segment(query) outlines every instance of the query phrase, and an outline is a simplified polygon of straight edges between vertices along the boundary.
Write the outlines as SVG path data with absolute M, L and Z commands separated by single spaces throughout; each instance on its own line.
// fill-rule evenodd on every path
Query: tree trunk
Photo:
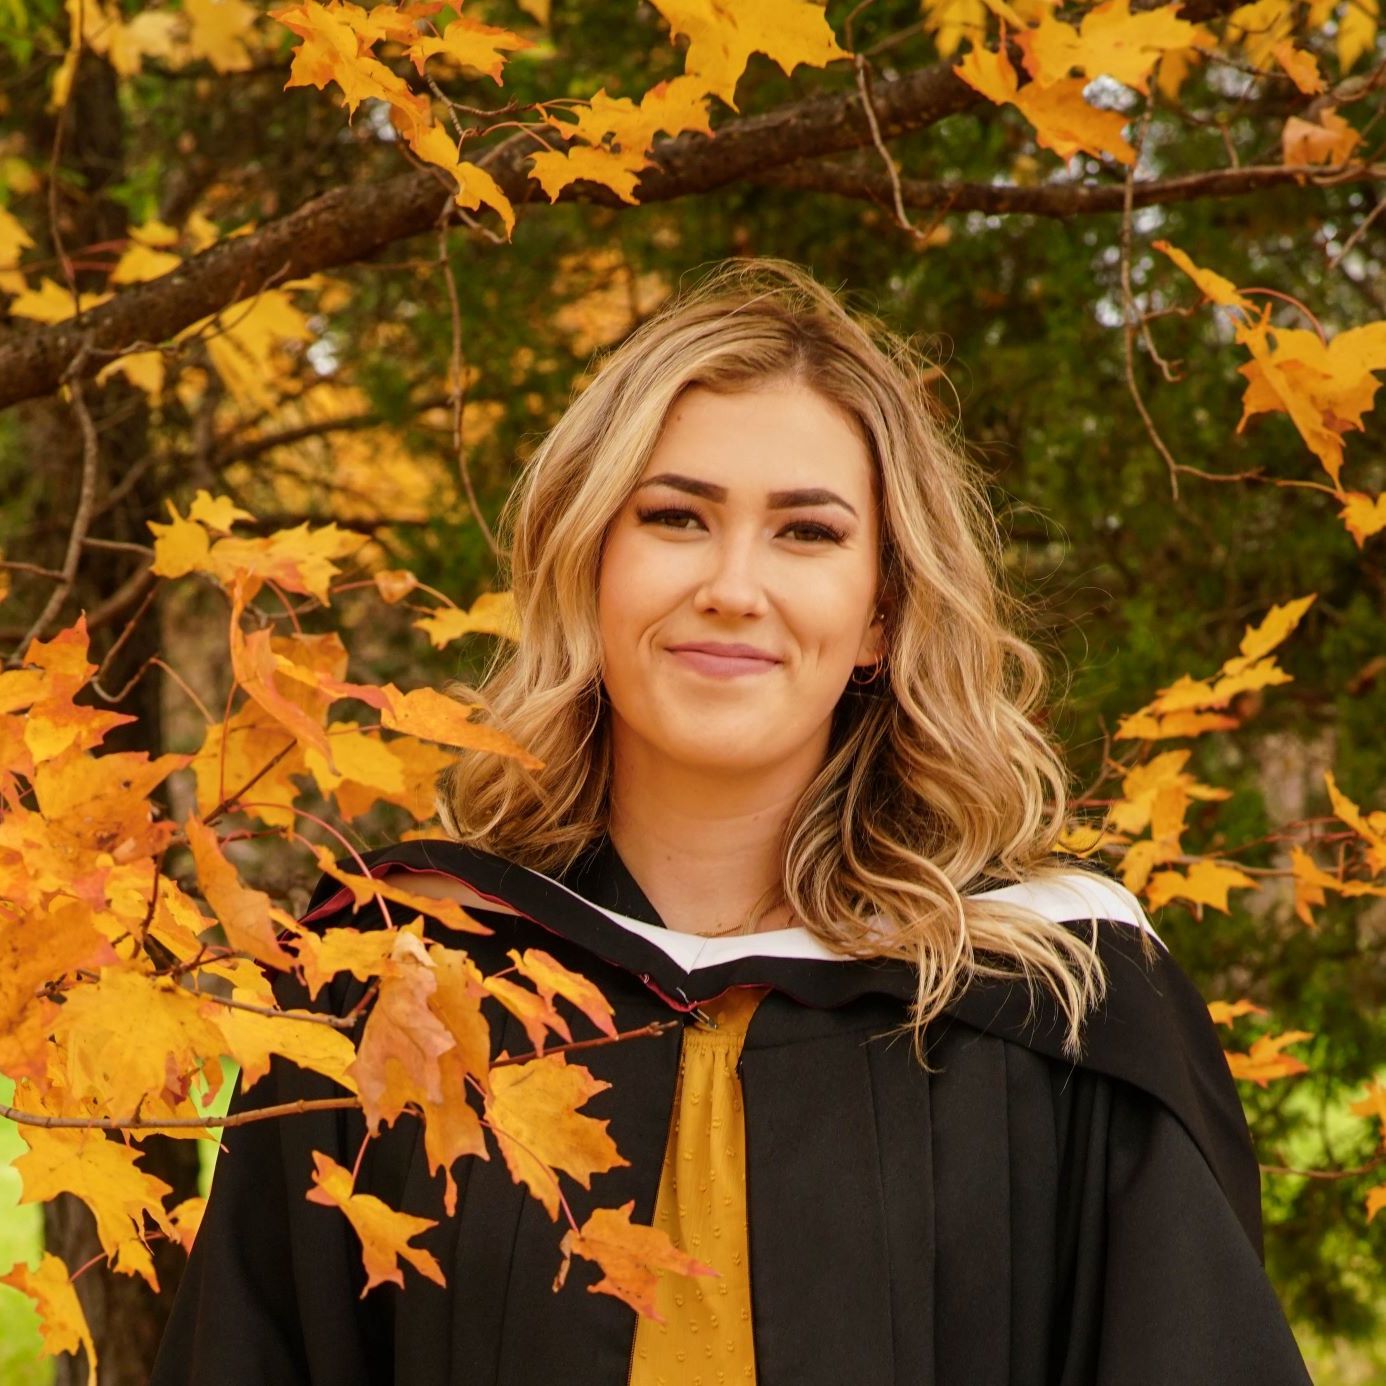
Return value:
M 149 1378 L 167 1312 L 185 1260 L 183 1249 L 160 1238 L 150 1244 L 161 1292 L 155 1296 L 140 1277 L 112 1273 L 106 1266 L 90 1212 L 79 1200 L 65 1194 L 44 1208 L 44 1242 L 74 1272 L 86 1266 L 75 1287 L 91 1328 L 106 1386 L 142 1386 Z M 104 192 L 123 176 L 123 130 L 115 77 L 106 62 L 84 53 L 63 130 L 61 168 L 80 177 L 78 186 L 61 185 L 59 229 L 66 252 L 82 267 L 75 276 L 82 291 L 105 288 L 105 271 L 92 266 L 112 264 L 128 226 L 124 207 Z M 90 538 L 150 544 L 146 520 L 163 518 L 155 469 L 147 468 L 148 410 L 144 396 L 117 376 L 104 389 L 89 382 L 83 391 L 98 438 L 95 514 L 87 532 Z M 138 611 L 138 625 L 99 680 L 106 693 L 118 693 L 162 643 L 157 600 L 142 606 L 151 584 L 142 555 L 92 545 L 83 548 L 74 586 L 40 638 L 49 639 L 84 611 L 89 619 L 119 597 L 116 616 L 92 628 L 90 658 L 98 667 Z M 72 405 L 54 398 L 19 412 L 25 453 L 33 468 L 33 523 L 25 557 L 50 568 L 61 568 L 72 528 L 83 467 L 83 433 Z M 159 674 L 148 671 L 119 701 L 107 704 L 89 689 L 79 701 L 132 715 L 139 720 L 113 729 L 94 754 L 161 749 L 163 742 Z M 141 1166 L 173 1187 L 172 1204 L 197 1193 L 198 1143 L 154 1136 L 144 1141 Z M 53 587 L 28 579 L 6 606 L 22 609 L 25 626 L 41 611 Z M 82 1386 L 90 1376 L 83 1356 L 56 1358 L 56 1386 Z M 137 466 L 141 473 L 114 505 L 102 505 Z M 167 798 L 157 791 L 150 800 L 168 812 Z

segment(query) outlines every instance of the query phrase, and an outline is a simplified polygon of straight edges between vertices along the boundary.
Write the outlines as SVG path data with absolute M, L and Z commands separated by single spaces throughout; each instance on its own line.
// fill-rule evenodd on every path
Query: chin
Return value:
M 691 767 L 731 774 L 743 773 L 774 763 L 788 752 L 784 718 L 725 718 L 703 712 L 662 723 L 658 740 L 652 742 L 663 756 Z

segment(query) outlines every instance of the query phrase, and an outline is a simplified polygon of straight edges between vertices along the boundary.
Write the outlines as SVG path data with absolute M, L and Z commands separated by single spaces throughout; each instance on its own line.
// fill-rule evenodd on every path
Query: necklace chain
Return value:
M 746 924 L 742 923 L 730 929 L 714 930 L 698 934 L 699 937 L 724 937 L 739 934 L 749 934 Z M 793 920 L 794 916 L 791 914 L 789 919 Z M 792 925 L 787 925 L 783 927 L 792 927 Z

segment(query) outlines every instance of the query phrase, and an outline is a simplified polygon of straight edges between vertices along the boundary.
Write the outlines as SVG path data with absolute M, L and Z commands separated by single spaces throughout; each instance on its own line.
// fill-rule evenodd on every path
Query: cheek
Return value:
M 618 662 L 628 654 L 651 619 L 654 604 L 651 599 L 653 587 L 647 565 L 642 563 L 638 543 L 633 542 L 627 532 L 621 531 L 612 537 L 605 549 L 599 573 L 598 590 L 598 624 L 609 663 Z
M 811 643 L 824 651 L 850 650 L 849 659 L 854 654 L 873 609 L 871 603 L 874 589 L 869 579 L 863 579 L 855 572 L 836 568 L 831 574 L 823 573 L 823 581 L 799 583 L 793 591 L 792 598 L 798 625 L 805 643 Z

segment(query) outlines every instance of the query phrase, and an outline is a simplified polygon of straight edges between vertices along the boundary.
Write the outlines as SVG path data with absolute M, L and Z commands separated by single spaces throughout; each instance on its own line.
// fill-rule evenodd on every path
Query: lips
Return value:
M 753 646 L 745 644 L 718 642 L 687 642 L 668 647 L 674 653 L 697 652 L 724 658 L 736 658 L 757 659 L 772 663 L 778 663 L 779 659 L 768 652 Z
M 777 667 L 781 661 L 767 652 L 748 645 L 706 642 L 695 642 L 668 647 L 668 651 L 682 666 L 702 675 L 717 678 L 724 678 L 767 673 Z

